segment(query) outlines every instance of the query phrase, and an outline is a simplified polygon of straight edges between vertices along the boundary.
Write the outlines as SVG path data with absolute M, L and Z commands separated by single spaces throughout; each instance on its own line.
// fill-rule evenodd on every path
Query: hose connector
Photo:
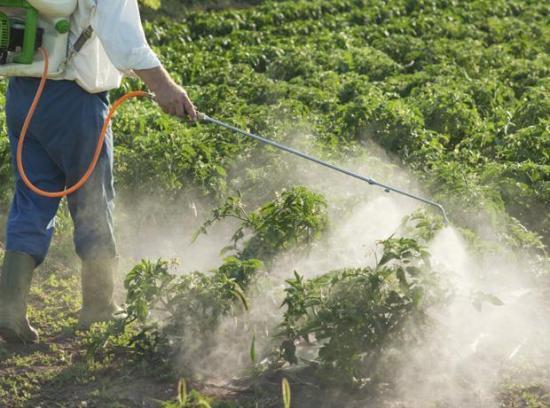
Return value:
M 209 118 L 208 115 L 204 114 L 205 113 L 199 112 L 197 110 L 197 120 L 200 122 L 207 122 Z

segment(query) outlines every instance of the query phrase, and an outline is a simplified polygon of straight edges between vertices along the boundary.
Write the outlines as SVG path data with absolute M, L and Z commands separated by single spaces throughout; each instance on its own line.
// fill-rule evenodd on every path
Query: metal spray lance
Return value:
M 369 184 L 383 188 L 387 192 L 394 192 L 435 207 L 441 212 L 445 222 L 448 226 L 449 222 L 447 214 L 443 206 L 436 202 L 402 190 L 379 182 L 370 177 L 364 176 L 315 157 L 309 155 L 287 146 L 253 133 L 243 130 L 199 112 L 198 117 L 199 121 L 217 125 L 243 135 L 254 139 L 264 144 L 270 145 L 276 148 L 328 168 L 368 183 Z

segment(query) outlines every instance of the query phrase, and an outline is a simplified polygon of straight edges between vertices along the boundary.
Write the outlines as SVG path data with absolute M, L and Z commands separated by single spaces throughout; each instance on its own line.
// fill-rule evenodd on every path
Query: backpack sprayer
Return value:
M 22 161 L 23 144 L 34 112 L 42 94 L 47 78 L 53 78 L 63 74 L 68 54 L 68 35 L 70 28 L 70 15 L 76 10 L 77 0 L 0 0 L 0 76 L 24 76 L 41 77 L 40 83 L 22 128 L 18 143 L 16 159 L 18 171 L 23 181 L 30 190 L 41 196 L 56 198 L 67 196 L 79 190 L 87 181 L 92 174 L 99 159 L 110 121 L 118 107 L 131 97 L 146 97 L 155 98 L 152 94 L 142 91 L 129 92 L 113 103 L 99 136 L 96 151 L 88 168 L 81 180 L 71 187 L 59 192 L 50 192 L 39 189 L 27 178 Z M 442 213 L 445 223 L 449 223 L 445 209 L 441 204 L 376 181 L 372 178 L 364 176 L 322 160 L 258 135 L 240 129 L 202 113 L 198 113 L 198 119 L 202 122 L 217 125 L 330 169 L 382 188 L 387 192 L 394 192 L 435 207 Z M 90 35 L 86 30 L 77 41 L 74 48 L 77 52 Z
M 38 51 L 41 46 L 49 51 L 49 67 L 47 73 L 48 78 L 58 77 L 63 74 L 67 57 L 70 26 L 70 17 L 77 7 L 77 0 L 0 0 L 0 76 L 17 76 L 40 77 L 43 73 L 44 62 L 43 54 Z
M 76 192 L 88 181 L 98 162 L 111 119 L 118 107 L 128 99 L 135 97 L 154 97 L 154 95 L 141 91 L 130 92 L 117 100 L 112 106 L 100 133 L 97 147 L 91 162 L 83 177 L 75 185 L 58 192 L 49 192 L 36 187 L 29 179 L 25 171 L 22 158 L 24 142 L 33 116 L 46 84 L 46 79 L 61 79 L 72 55 L 80 50 L 93 33 L 93 29 L 89 27 L 80 34 L 71 50 L 69 50 L 70 19 L 77 7 L 77 0 L 0 0 L 0 77 L 40 77 L 40 83 L 20 133 L 16 155 L 17 169 L 25 185 L 32 191 L 40 196 L 52 198 L 61 198 Z

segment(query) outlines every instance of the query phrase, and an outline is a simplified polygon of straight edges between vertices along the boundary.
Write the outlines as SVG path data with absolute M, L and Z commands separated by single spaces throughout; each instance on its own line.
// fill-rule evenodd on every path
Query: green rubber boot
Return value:
M 93 323 L 122 319 L 126 317 L 122 312 L 122 309 L 116 305 L 113 299 L 114 291 L 114 275 L 117 263 L 115 259 L 98 259 L 82 261 L 82 307 L 78 323 L 78 328 L 82 330 L 88 330 Z
M 31 284 L 33 273 L 36 266 L 35 260 L 29 255 L 22 253 L 9 251 L 5 253 L 4 263 L 0 280 L 0 337 L 10 343 L 34 343 L 38 342 L 39 338 L 37 331 L 30 325 L 26 314 L 27 308 L 27 299 Z

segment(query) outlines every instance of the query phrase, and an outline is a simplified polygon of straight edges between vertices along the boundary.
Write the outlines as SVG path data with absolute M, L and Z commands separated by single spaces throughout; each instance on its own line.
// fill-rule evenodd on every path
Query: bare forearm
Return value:
M 152 92 L 154 92 L 167 84 L 174 82 L 170 76 L 162 66 L 153 68 L 141 70 L 134 70 L 135 74 L 143 81 Z

